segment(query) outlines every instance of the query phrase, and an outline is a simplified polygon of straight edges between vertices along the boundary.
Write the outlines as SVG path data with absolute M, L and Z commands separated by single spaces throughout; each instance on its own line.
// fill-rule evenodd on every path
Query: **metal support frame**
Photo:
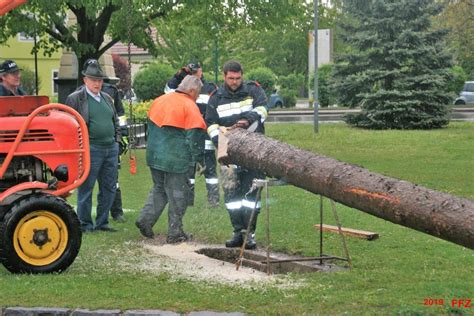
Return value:
M 284 179 L 254 179 L 252 189 L 257 189 L 257 199 L 251 217 L 251 221 L 255 214 L 258 201 L 261 196 L 261 191 L 265 189 L 265 221 L 266 251 L 266 260 L 260 263 L 266 263 L 267 267 L 267 274 L 272 275 L 271 266 L 272 263 L 277 263 L 303 261 L 319 261 L 322 266 L 324 260 L 339 260 L 348 262 L 349 268 L 352 269 L 352 264 L 345 238 L 342 232 L 340 221 L 337 212 L 335 202 L 330 199 L 332 212 L 337 224 L 339 233 L 341 237 L 342 244 L 346 258 L 330 255 L 325 255 L 323 252 L 323 232 L 322 228 L 323 222 L 323 196 L 320 195 L 320 202 L 319 209 L 320 221 L 319 252 L 319 257 L 313 257 L 294 259 L 270 260 L 270 250 L 271 246 L 270 239 L 270 226 L 269 203 L 269 186 L 276 186 L 289 185 Z M 243 255 L 246 241 L 247 241 L 249 229 L 247 229 L 244 238 L 244 242 L 240 250 L 240 254 L 236 264 L 236 270 L 238 270 L 244 260 Z

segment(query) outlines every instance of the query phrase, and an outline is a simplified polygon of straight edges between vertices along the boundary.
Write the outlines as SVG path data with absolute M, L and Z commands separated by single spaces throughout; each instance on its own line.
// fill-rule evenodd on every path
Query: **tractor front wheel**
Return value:
M 75 259 L 80 249 L 82 234 L 77 216 L 71 206 L 59 197 L 45 194 L 35 194 L 15 203 L 0 224 L 0 260 L 8 270 L 14 273 L 40 273 L 61 272 L 71 265 Z

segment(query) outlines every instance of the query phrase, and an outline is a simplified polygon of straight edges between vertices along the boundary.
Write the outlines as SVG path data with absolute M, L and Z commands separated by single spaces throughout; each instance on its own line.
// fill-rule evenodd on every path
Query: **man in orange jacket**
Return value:
M 168 202 L 168 230 L 167 243 L 177 243 L 189 240 L 191 236 L 183 231 L 182 219 L 187 207 L 187 198 L 189 194 L 188 176 L 190 171 L 197 163 L 203 163 L 203 153 L 206 124 L 195 102 L 199 95 L 202 85 L 200 78 L 192 75 L 185 77 L 175 92 L 163 95 L 154 100 L 148 113 L 147 164 L 150 168 L 154 185 L 138 218 L 136 224 L 142 235 L 148 238 L 153 238 L 154 234 L 152 228 L 159 218 Z

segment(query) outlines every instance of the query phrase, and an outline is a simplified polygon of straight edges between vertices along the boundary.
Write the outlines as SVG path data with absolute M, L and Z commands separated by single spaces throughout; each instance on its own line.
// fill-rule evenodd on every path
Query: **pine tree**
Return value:
M 443 47 L 443 39 L 448 31 L 431 29 L 431 18 L 443 9 L 433 0 L 346 0 L 345 5 L 351 17 L 342 25 L 346 41 L 351 50 L 341 57 L 336 66 L 335 73 L 336 78 L 340 78 L 336 86 L 342 103 L 353 107 L 360 106 L 362 112 L 346 117 L 346 122 L 354 126 L 373 129 L 427 129 L 443 127 L 449 123 L 449 113 L 447 107 L 451 99 L 447 90 L 447 81 L 450 75 L 451 58 Z

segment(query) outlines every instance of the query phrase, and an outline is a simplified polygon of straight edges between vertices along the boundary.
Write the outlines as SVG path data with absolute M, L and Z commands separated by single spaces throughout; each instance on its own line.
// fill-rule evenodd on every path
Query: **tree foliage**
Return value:
M 276 81 L 276 77 L 274 73 L 273 73 L 271 69 L 264 67 L 260 67 L 251 70 L 247 72 L 245 76 L 247 79 L 255 81 L 259 83 L 267 95 L 269 97 L 275 88 Z
M 176 69 L 192 60 L 198 60 L 202 64 L 204 71 L 214 70 L 216 62 L 219 66 L 229 59 L 237 59 L 243 62 L 247 69 L 264 65 L 260 63 L 253 63 L 253 61 L 261 59 L 260 47 L 254 42 L 248 34 L 254 30 L 269 30 L 281 26 L 281 21 L 286 20 L 290 17 L 294 17 L 300 6 L 298 2 L 280 0 L 268 1 L 248 0 L 244 1 L 195 1 L 194 5 L 189 7 L 186 15 L 179 11 L 174 11 L 165 18 L 154 22 L 153 26 L 157 29 L 160 39 L 156 48 L 160 60 L 171 63 Z M 237 38 L 246 37 L 246 46 L 243 50 L 237 43 Z M 241 58 L 241 54 L 248 54 L 249 58 Z M 246 64 L 249 60 L 252 64 Z
M 159 34 L 163 34 L 163 43 L 157 48 L 161 60 L 169 62 L 176 68 L 193 59 L 199 60 L 202 64 L 205 71 L 214 71 L 216 63 L 221 66 L 229 59 L 239 60 L 244 66 L 247 72 L 260 67 L 266 67 L 272 70 L 278 77 L 296 73 L 301 74 L 307 79 L 308 43 L 308 32 L 313 29 L 313 3 L 304 1 L 260 1 L 253 8 L 254 18 L 235 21 L 227 19 L 209 19 L 209 15 L 214 17 L 213 8 L 206 10 L 199 10 L 192 15 L 187 17 L 172 15 L 155 23 Z M 330 6 L 325 2 L 319 0 L 319 28 L 334 28 L 340 16 L 341 0 L 332 0 Z M 306 80 L 296 90 L 304 93 L 306 85 Z
M 164 16 L 173 9 L 178 1 L 165 1 L 97 0 L 58 0 L 52 1 L 32 0 L 0 18 L 0 42 L 4 42 L 11 36 L 19 32 L 24 32 L 31 37 L 38 33 L 40 39 L 36 49 L 43 49 L 47 55 L 62 47 L 69 48 L 78 56 L 78 65 L 83 65 L 86 60 L 90 58 L 98 59 L 102 54 L 119 41 L 127 42 L 129 37 L 136 46 L 153 49 L 153 39 L 148 28 L 150 21 Z M 70 21 L 69 11 L 77 21 Z
M 434 0 L 403 0 L 395 1 L 373 0 L 345 0 L 346 8 L 351 14 L 343 27 L 345 34 L 344 40 L 350 45 L 347 53 L 342 56 L 336 66 L 335 75 L 338 80 L 336 87 L 343 105 L 361 106 L 361 113 L 347 117 L 347 122 L 355 126 L 376 129 L 418 129 L 439 128 L 449 123 L 447 107 L 450 101 L 450 97 L 446 90 L 446 84 L 450 76 L 451 56 L 445 52 L 443 38 L 446 34 L 446 30 L 431 30 L 431 18 L 442 10 Z
M 22 70 L 21 75 L 21 86 L 25 91 L 28 95 L 35 95 L 36 93 L 36 81 L 35 72 L 28 68 L 29 67 L 21 66 Z M 38 92 L 41 88 L 41 77 L 38 77 Z
M 474 78 L 474 0 L 444 0 L 446 7 L 444 11 L 437 17 L 436 21 L 439 26 L 445 28 L 449 28 L 450 32 L 447 36 L 448 47 L 452 52 L 455 58 L 456 64 L 462 67 L 470 79 Z
M 25 32 L 28 36 L 40 35 L 37 49 L 42 48 L 48 54 L 62 47 L 70 48 L 78 57 L 78 64 L 82 65 L 88 58 L 98 59 L 105 51 L 120 41 L 125 42 L 132 41 L 136 46 L 147 49 L 151 53 L 157 56 L 163 46 L 176 54 L 169 59 L 176 67 L 179 62 L 185 62 L 191 57 L 201 57 L 199 53 L 213 37 L 212 27 L 219 26 L 223 33 L 231 33 L 243 26 L 250 28 L 267 28 L 269 23 L 289 14 L 289 10 L 280 10 L 280 7 L 290 8 L 296 5 L 283 0 L 268 1 L 250 0 L 241 1 L 193 0 L 143 0 L 139 1 L 127 0 L 59 0 L 52 1 L 30 0 L 24 5 L 12 11 L 0 18 L 0 42 L 4 42 L 11 36 L 19 32 Z M 69 25 L 68 11 L 78 20 L 76 24 Z M 199 32 L 186 27 L 200 25 L 203 31 Z M 159 21 L 176 21 L 170 27 Z M 189 44 L 197 40 L 199 44 L 190 50 Z M 153 31 L 152 25 L 157 26 L 158 34 Z

